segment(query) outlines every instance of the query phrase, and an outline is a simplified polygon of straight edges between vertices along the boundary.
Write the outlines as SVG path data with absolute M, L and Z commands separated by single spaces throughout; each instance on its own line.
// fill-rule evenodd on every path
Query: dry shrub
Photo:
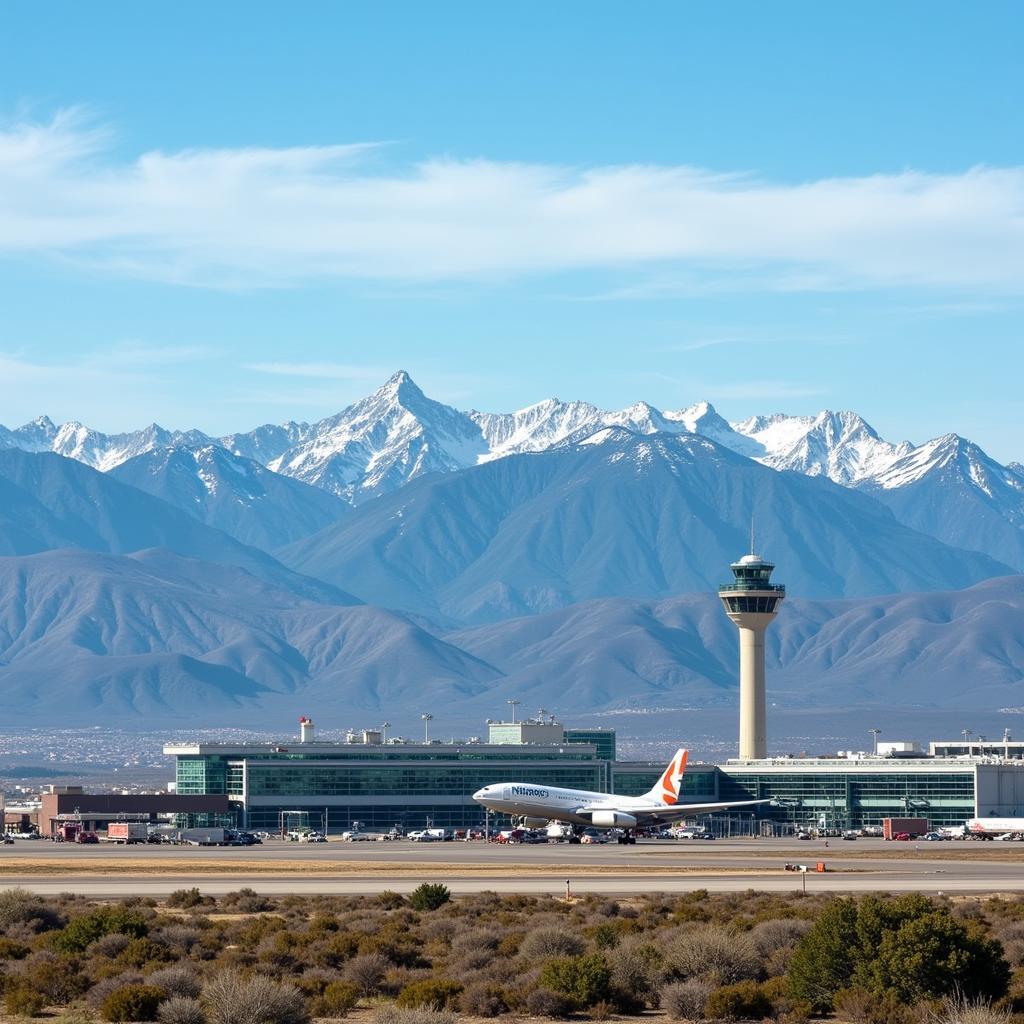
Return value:
M 85 997 L 87 1003 L 94 1009 L 99 1009 L 110 994 L 128 985 L 140 984 L 144 981 L 140 972 L 131 971 L 121 973 L 115 976 L 103 978 L 88 991 Z
M 606 952 L 606 957 L 611 973 L 611 985 L 616 992 L 622 993 L 638 1004 L 650 1002 L 657 1007 L 657 992 L 662 972 L 662 955 L 650 939 L 637 936 L 627 939 L 614 948 Z
M 525 1009 L 531 1016 L 557 1018 L 565 1018 L 573 1012 L 574 1006 L 572 999 L 562 993 L 543 988 L 537 988 L 530 992 L 525 1001 Z
M 386 973 L 391 965 L 387 959 L 378 953 L 370 953 L 357 956 L 345 964 L 342 976 L 344 980 L 355 983 L 364 995 L 376 994 L 380 989 L 381 983 Z
M 759 955 L 766 958 L 779 949 L 791 947 L 811 929 L 813 923 L 804 919 L 787 918 L 762 921 L 749 930 L 748 935 Z
M 112 933 L 100 937 L 90 944 L 86 952 L 91 956 L 101 956 L 113 959 L 120 955 L 127 947 L 131 941 L 129 936 L 119 933 Z
M 459 1008 L 462 1013 L 471 1016 L 488 1018 L 498 1016 L 508 1010 L 503 991 L 500 986 L 484 982 L 478 982 L 467 987 L 462 993 L 459 999 Z
M 160 1004 L 157 1013 L 157 1020 L 162 1024 L 207 1024 L 201 1004 L 197 999 L 187 996 L 175 995 Z
M 111 993 L 104 1001 L 100 1011 L 102 1020 L 116 1022 L 156 1021 L 159 1006 L 164 997 L 165 993 L 155 986 L 142 984 L 126 986 Z
M 499 945 L 505 936 L 502 931 L 492 928 L 475 928 L 468 931 L 462 931 L 451 938 L 451 946 L 453 953 L 461 955 L 477 952 L 482 950 L 497 951 Z
M 203 933 L 201 929 L 184 925 L 175 924 L 164 927 L 159 934 L 159 938 L 172 948 L 188 953 L 197 944 L 203 939 Z
M 575 934 L 560 927 L 545 927 L 533 930 L 526 934 L 520 946 L 520 955 L 533 961 L 538 962 L 559 957 L 577 956 L 583 953 L 586 944 Z
M 685 931 L 679 931 L 668 944 L 665 955 L 666 964 L 671 974 L 683 980 L 698 978 L 724 984 L 732 984 L 740 981 L 757 978 L 761 971 L 759 954 L 748 934 L 732 932 L 718 925 L 707 924 Z
M 39 1016 L 45 1005 L 45 1001 L 41 994 L 37 992 L 27 985 L 19 982 L 7 987 L 4 996 L 4 1007 L 7 1013 L 15 1016 L 34 1017 Z
M 396 999 L 396 1005 L 402 1008 L 428 1007 L 435 1010 L 450 1009 L 456 1007 L 464 986 L 450 979 L 438 978 L 429 978 L 413 982 L 403 988 Z
M 36 895 L 24 889 L 15 888 L 0 891 L 0 929 L 7 930 L 15 926 L 23 926 L 29 933 L 37 933 L 60 927 L 62 923 L 61 915 Z
M 65 1005 L 83 994 L 88 987 L 88 981 L 79 971 L 79 964 L 75 959 L 60 957 L 48 951 L 40 951 L 32 954 L 18 965 L 20 977 L 29 987 L 38 992 L 50 1003 L 58 1005 Z
M 203 989 L 203 999 L 210 1024 L 307 1024 L 309 1018 L 304 997 L 294 986 L 281 984 L 260 975 L 246 977 L 231 971 L 223 971 L 211 979 Z
M 201 987 L 194 971 L 184 965 L 171 965 L 154 972 L 148 976 L 147 981 L 151 984 L 156 985 L 163 989 L 171 996 L 195 998 L 199 996 Z
M 426 1007 L 408 1008 L 401 1008 L 390 1003 L 377 1008 L 375 1015 L 375 1024 L 456 1024 L 456 1016 L 453 1012 L 446 1010 L 434 1010 Z
M 341 1018 L 346 1017 L 349 1011 L 357 1005 L 360 995 L 360 990 L 353 982 L 333 981 L 324 986 L 322 993 L 313 1001 L 312 1012 L 318 1017 Z
M 713 987 L 709 982 L 694 979 L 668 985 L 661 990 L 660 997 L 661 1006 L 672 1020 L 699 1021 L 704 1019 L 704 1010 Z
M 982 999 L 970 1000 L 960 996 L 945 999 L 941 1010 L 931 1016 L 932 1024 L 1008 1024 L 1013 1017 L 1008 1010 L 995 1009 L 990 1002 Z

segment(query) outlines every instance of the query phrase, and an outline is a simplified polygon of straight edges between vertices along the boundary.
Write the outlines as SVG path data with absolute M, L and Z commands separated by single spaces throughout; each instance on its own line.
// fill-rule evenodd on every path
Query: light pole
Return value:
M 511 724 L 516 724 L 516 708 L 522 701 L 515 699 L 509 699 L 506 703 L 510 705 L 512 710 L 512 717 Z
M 387 731 L 391 726 L 392 723 L 386 721 L 382 723 L 382 741 L 385 745 L 387 742 Z
M 433 715 L 429 713 L 425 713 L 420 716 L 424 723 L 424 734 L 425 738 L 424 740 L 425 744 L 429 744 L 429 724 L 433 717 Z
M 972 730 L 966 728 L 962 730 L 962 735 L 964 739 L 965 744 L 967 747 L 967 753 L 969 757 L 971 753 L 971 746 L 969 742 L 969 737 L 972 733 Z
M 881 730 L 877 728 L 872 728 L 868 730 L 873 737 L 873 754 L 877 756 L 878 750 L 878 735 L 880 734 Z

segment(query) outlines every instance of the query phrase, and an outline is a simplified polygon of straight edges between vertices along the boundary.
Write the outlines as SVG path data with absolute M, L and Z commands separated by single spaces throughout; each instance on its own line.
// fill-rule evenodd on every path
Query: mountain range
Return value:
M 428 398 L 405 373 L 397 373 L 371 396 L 316 424 L 292 422 L 223 437 L 157 427 L 113 435 L 41 418 L 17 429 L 0 429 L 0 706 L 30 722 L 56 708 L 68 722 L 85 723 L 114 711 L 129 720 L 157 714 L 186 722 L 209 716 L 256 722 L 270 714 L 357 708 L 415 708 L 425 699 L 484 716 L 509 695 L 572 711 L 683 703 L 727 704 L 735 699 L 735 634 L 712 592 L 747 546 L 752 517 L 759 546 L 791 593 L 769 637 L 773 695 L 795 704 L 955 706 L 961 701 L 1019 705 L 1024 657 L 1016 637 L 1024 585 L 1024 468 L 1000 464 L 967 439 L 950 434 L 919 445 L 887 442 L 854 412 L 759 416 L 729 424 L 706 402 L 669 412 L 641 403 L 614 413 L 583 402 L 545 401 L 508 415 L 458 410 Z
M 863 491 L 889 507 L 901 522 L 960 548 L 979 551 L 1019 571 L 1024 570 L 1024 471 L 1018 462 L 1002 466 L 973 442 L 950 433 L 918 445 L 884 440 L 857 413 L 824 411 L 815 416 L 757 415 L 730 424 L 705 401 L 677 410 L 662 411 L 642 402 L 618 411 L 603 410 L 587 402 L 549 399 L 512 413 L 463 412 L 427 397 L 404 371 L 398 372 L 370 396 L 315 424 L 288 421 L 214 439 L 198 430 L 168 431 L 154 424 L 132 433 L 105 434 L 71 421 L 58 427 L 45 416 L 14 430 L 0 426 L 0 448 L 55 452 L 107 472 L 134 458 L 170 448 L 220 448 L 281 475 L 317 487 L 354 506 L 395 491 L 420 476 L 461 470 L 510 455 L 542 451 L 590 436 L 604 427 L 621 427 L 640 434 L 697 434 L 769 468 L 825 478 L 847 488 Z M 174 502 L 174 487 L 156 491 Z

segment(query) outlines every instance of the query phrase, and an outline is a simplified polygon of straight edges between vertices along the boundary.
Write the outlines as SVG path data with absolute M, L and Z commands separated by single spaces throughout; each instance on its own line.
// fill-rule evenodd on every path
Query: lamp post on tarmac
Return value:
M 511 706 L 512 712 L 511 724 L 516 724 L 516 708 L 522 701 L 515 699 L 510 699 L 505 702 Z
M 424 723 L 424 740 L 425 744 L 429 744 L 429 724 L 433 717 L 433 715 L 429 713 L 425 713 L 420 716 Z

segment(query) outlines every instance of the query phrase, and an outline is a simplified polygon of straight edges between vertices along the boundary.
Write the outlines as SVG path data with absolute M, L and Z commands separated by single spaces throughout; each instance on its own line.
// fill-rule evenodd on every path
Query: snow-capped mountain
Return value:
M 318 422 L 308 438 L 269 463 L 269 468 L 343 496 L 355 503 L 392 490 L 417 477 L 432 472 L 444 472 L 474 464 L 487 454 L 487 447 L 480 429 L 468 415 L 426 397 L 407 374 L 402 370 L 391 377 L 377 392 L 333 417 Z
M 451 622 L 480 622 L 543 611 L 602 596 L 655 597 L 713 589 L 747 541 L 752 513 L 758 517 L 758 536 L 797 593 L 817 597 L 855 596 L 962 586 L 1008 572 L 1008 567 L 981 554 L 955 549 L 899 523 L 880 502 L 825 479 L 776 472 L 695 434 L 645 434 L 610 426 L 578 443 L 568 442 L 540 453 L 519 453 L 462 470 L 413 481 L 398 491 L 364 504 L 338 523 L 275 553 L 286 565 L 349 589 L 373 604 L 413 611 Z
M 214 444 L 160 448 L 132 458 L 113 469 L 109 475 L 159 498 L 246 544 L 269 550 L 309 535 L 351 513 L 351 507 L 341 499 L 323 490 L 273 472 L 251 459 L 242 457 Z
M 424 474 L 452 472 L 516 454 L 545 451 L 562 444 L 580 441 L 605 427 L 622 427 L 639 434 L 697 434 L 770 468 L 826 478 L 845 487 L 867 491 L 889 505 L 901 521 L 961 547 L 980 551 L 1024 571 L 1024 468 L 1000 466 L 973 443 L 957 437 L 955 443 L 968 454 L 954 459 L 948 454 L 954 434 L 917 445 L 885 440 L 854 411 L 823 411 L 814 416 L 760 415 L 730 424 L 706 401 L 675 410 L 660 410 L 642 401 L 622 410 L 606 410 L 586 402 L 549 399 L 512 413 L 463 412 L 427 397 L 402 370 L 370 396 L 317 423 L 289 422 L 213 439 L 198 431 L 169 431 L 156 425 L 137 432 L 107 435 L 73 422 L 58 427 L 45 417 L 12 431 L 0 426 L 0 447 L 55 451 L 107 471 L 138 455 L 171 447 L 219 445 L 274 472 L 320 488 L 355 505 L 394 491 Z
M 774 469 L 795 471 L 814 476 L 824 476 L 844 486 L 857 486 L 885 472 L 892 463 L 914 450 L 910 443 L 892 444 L 880 438 L 876 431 L 857 414 L 849 411 L 832 412 L 825 410 L 814 416 L 788 416 L 781 414 L 754 417 L 731 425 L 736 432 L 749 439 L 757 447 L 746 453 Z

